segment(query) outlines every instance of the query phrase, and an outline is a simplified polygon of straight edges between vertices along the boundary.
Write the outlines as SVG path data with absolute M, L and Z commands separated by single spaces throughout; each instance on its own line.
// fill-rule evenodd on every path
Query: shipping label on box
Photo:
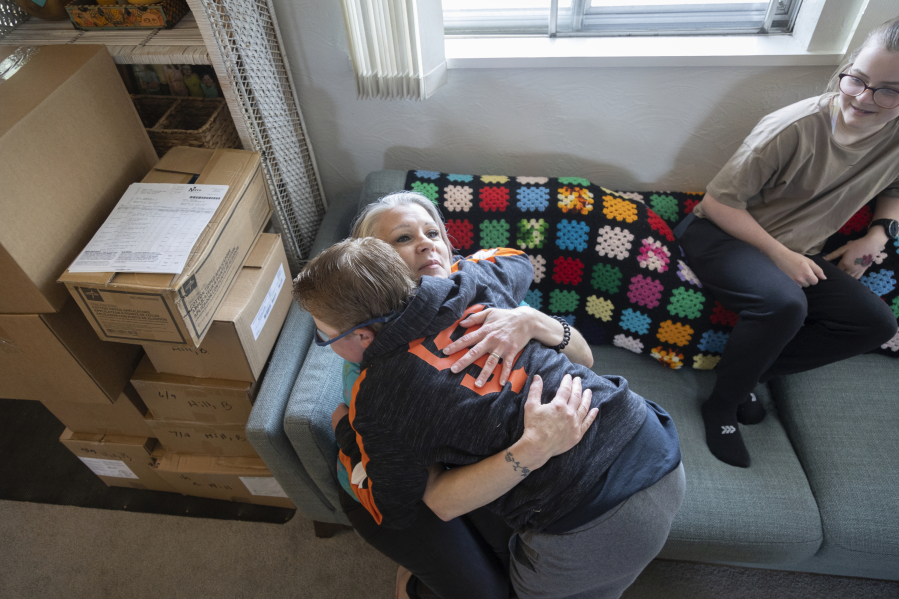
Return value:
M 188 376 L 250 381 L 257 380 L 269 357 L 291 304 L 291 289 L 286 254 L 278 235 L 262 233 L 215 316 L 213 324 L 199 347 L 171 344 L 146 344 L 144 349 L 157 371 Z
M 60 442 L 66 447 L 109 486 L 113 486 L 172 492 L 176 490 L 159 475 L 154 467 L 152 455 L 157 443 L 156 439 L 146 438 L 83 433 L 66 429 L 60 437 Z
M 178 325 L 178 319 L 172 307 L 163 295 L 152 293 L 142 293 L 92 287 L 70 286 L 81 306 L 87 306 L 89 317 L 95 328 L 101 329 L 101 338 L 129 341 L 133 338 L 149 337 L 157 341 L 163 341 L 185 344 L 185 337 Z
M 65 283 L 99 336 L 104 339 L 138 344 L 165 343 L 198 346 L 210 328 L 214 316 L 258 237 L 270 218 L 272 211 L 258 153 L 239 150 L 215 150 L 180 147 L 171 150 L 144 179 L 144 183 L 158 183 L 228 185 L 228 191 L 211 220 L 191 250 L 186 266 L 178 274 L 144 273 L 79 273 L 67 271 L 59 280 Z
M 157 421 L 174 421 L 213 424 L 234 424 L 245 425 L 251 412 L 258 384 L 244 381 L 190 377 L 157 372 L 145 356 L 132 376 L 132 384 L 152 413 L 152 418 Z
M 288 498 L 286 493 L 274 477 L 248 477 L 243 476 L 238 477 L 252 495 L 260 496 Z
M 182 271 L 190 255 L 190 251 L 217 211 L 228 190 L 228 185 L 141 183 L 131 185 L 107 219 L 69 268 L 69 272 L 118 272 L 173 273 Z
M 122 461 L 118 460 L 78 457 L 96 475 L 102 477 L 137 479 L 140 478 Z
M 163 421 L 148 419 L 147 423 L 155 436 L 166 450 L 178 453 L 207 455 L 214 456 L 259 457 L 248 440 L 245 433 L 245 424 L 207 424 L 191 422 Z
M 284 266 L 282 264 L 276 272 L 274 277 L 262 304 L 257 312 L 250 325 L 254 340 L 258 340 L 258 338 L 266 324 L 273 309 L 276 301 L 284 287 L 284 283 L 286 278 Z

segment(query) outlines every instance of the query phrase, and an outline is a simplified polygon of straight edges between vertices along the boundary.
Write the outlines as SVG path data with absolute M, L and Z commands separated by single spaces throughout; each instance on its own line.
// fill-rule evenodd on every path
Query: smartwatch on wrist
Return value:
M 876 225 L 882 225 L 889 238 L 896 240 L 899 236 L 899 221 L 891 219 L 878 219 L 871 222 L 868 229 Z

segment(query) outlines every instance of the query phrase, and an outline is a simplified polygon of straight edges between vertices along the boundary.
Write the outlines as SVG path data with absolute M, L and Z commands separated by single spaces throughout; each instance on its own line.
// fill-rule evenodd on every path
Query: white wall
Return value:
M 340 3 L 335 0 L 273 0 L 309 135 L 328 198 L 360 187 L 367 173 L 384 168 L 433 170 L 458 173 L 548 176 L 580 176 L 614 189 L 701 191 L 761 117 L 777 108 L 822 92 L 833 69 L 829 67 L 468 69 L 450 69 L 448 83 L 425 102 L 357 100 Z

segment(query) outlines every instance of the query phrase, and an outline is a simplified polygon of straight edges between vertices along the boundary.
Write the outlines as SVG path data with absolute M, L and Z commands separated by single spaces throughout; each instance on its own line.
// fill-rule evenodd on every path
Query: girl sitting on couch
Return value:
M 889 242 L 896 243 L 899 224 L 899 18 L 875 29 L 832 79 L 829 93 L 793 104 L 764 117 L 708 187 L 702 201 L 676 231 L 691 268 L 721 304 L 739 315 L 717 368 L 717 383 L 702 409 L 708 447 L 717 458 L 737 467 L 749 467 L 750 459 L 737 425 L 759 423 L 766 413 L 752 392 L 756 385 L 779 375 L 801 372 L 873 350 L 895 336 L 898 322 L 888 306 L 858 281 Z M 825 256 L 821 253 L 825 240 L 874 197 L 877 205 L 868 233 Z

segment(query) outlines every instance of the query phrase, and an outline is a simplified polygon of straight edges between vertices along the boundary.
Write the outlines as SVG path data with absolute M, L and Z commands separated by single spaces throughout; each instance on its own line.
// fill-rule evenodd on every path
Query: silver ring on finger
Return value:
M 498 362 L 501 358 L 501 356 L 495 352 L 491 352 L 489 355 L 494 357 Z

